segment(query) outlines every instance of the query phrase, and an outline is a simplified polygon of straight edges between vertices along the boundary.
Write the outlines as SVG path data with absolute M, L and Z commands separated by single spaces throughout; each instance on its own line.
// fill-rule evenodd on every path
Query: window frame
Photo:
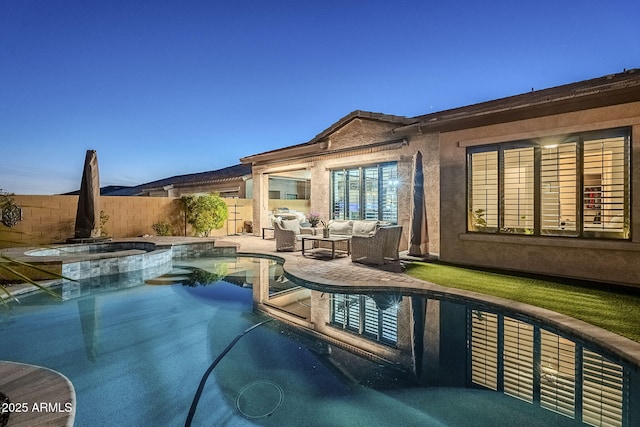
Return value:
M 373 219 L 388 221 L 393 224 L 397 224 L 399 207 L 398 186 L 398 161 L 351 167 L 346 167 L 330 169 L 330 187 L 331 219 L 350 220 Z M 367 180 L 372 178 L 368 172 L 375 169 L 377 209 L 377 218 L 372 218 L 372 210 L 367 209 L 367 202 L 371 202 L 366 195 Z M 394 182 L 386 183 L 385 169 L 393 167 Z M 388 197 L 394 198 L 391 202 L 395 204 L 395 209 L 391 211 L 385 209 L 385 203 Z M 337 194 L 340 186 L 335 177 L 339 175 L 342 182 L 341 194 Z M 351 209 L 351 205 L 356 205 L 358 209 Z M 389 195 L 390 187 L 394 193 Z M 358 193 L 354 199 L 353 191 Z M 357 177 L 357 181 L 351 177 Z M 390 186 L 385 188 L 385 184 Z
M 541 237 L 553 237 L 596 238 L 618 240 L 631 240 L 631 151 L 632 131 L 630 127 L 576 133 L 558 136 L 506 142 L 470 147 L 466 151 L 466 190 L 467 232 L 474 233 L 508 235 L 527 235 Z M 611 157 L 620 156 L 618 164 L 613 164 L 610 169 L 623 177 L 616 180 L 621 182 L 611 186 L 610 194 L 618 194 L 622 190 L 622 195 L 614 197 L 621 200 L 610 204 L 615 207 L 610 210 L 622 213 L 622 221 L 619 228 L 604 225 L 600 227 L 589 226 L 585 215 L 586 185 L 585 147 L 591 142 L 600 140 L 604 143 L 609 139 L 623 138 L 622 147 L 618 152 L 607 153 Z M 575 230 L 553 229 L 543 225 L 543 211 L 544 207 L 542 185 L 543 149 L 564 144 L 575 144 L 575 213 Z M 532 147 L 534 151 L 533 158 L 533 228 L 516 229 L 505 226 L 505 152 Z M 473 175 L 474 155 L 493 153 L 497 155 L 497 169 L 495 175 L 497 182 L 497 193 L 493 207 L 497 216 L 493 226 L 489 226 L 483 218 L 478 219 L 478 210 L 474 210 L 473 194 L 474 190 Z M 484 209 L 480 216 L 485 215 Z M 563 218 L 558 218 L 561 223 Z

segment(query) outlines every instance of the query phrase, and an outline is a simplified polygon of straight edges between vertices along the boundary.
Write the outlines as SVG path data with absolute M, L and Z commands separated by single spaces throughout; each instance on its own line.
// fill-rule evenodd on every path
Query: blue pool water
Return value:
M 0 311 L 0 359 L 44 366 L 61 372 L 71 380 L 77 393 L 76 426 L 183 426 L 200 380 L 210 365 L 238 335 L 265 318 L 252 312 L 252 289 L 220 280 L 206 286 L 183 286 L 180 282 L 180 271 L 176 271 L 176 285 L 145 285 L 141 278 L 135 285 L 130 276 L 99 287 L 90 281 L 81 282 L 79 297 L 61 302 L 42 295 L 22 297 L 21 304 Z M 574 425 L 571 419 L 489 390 L 452 387 L 420 387 L 408 381 L 398 372 L 336 349 L 328 356 L 274 320 L 244 335 L 221 361 L 207 381 L 193 420 L 193 426 L 386 426 L 390 425 L 453 426 L 555 426 Z

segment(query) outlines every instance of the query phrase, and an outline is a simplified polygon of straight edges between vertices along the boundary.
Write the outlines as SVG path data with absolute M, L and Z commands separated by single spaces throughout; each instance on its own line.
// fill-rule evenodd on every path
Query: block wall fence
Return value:
M 74 237 L 75 218 L 77 210 L 78 196 L 13 195 L 13 199 L 22 210 L 22 219 L 15 227 L 0 226 L 0 248 L 20 246 L 35 246 L 56 243 L 63 243 L 68 239 Z M 168 221 L 171 225 L 171 235 L 178 236 L 185 236 L 185 224 L 181 199 L 168 197 L 129 197 L 101 196 L 100 201 L 100 209 L 108 218 L 104 227 L 108 236 L 114 238 L 136 237 L 155 234 L 152 228 L 153 224 L 160 221 Z M 245 231 L 245 222 L 253 220 L 253 202 L 249 199 L 228 198 L 224 199 L 229 208 L 229 218 L 222 228 L 211 232 L 211 237 L 240 233 Z M 187 226 L 186 235 L 193 236 L 191 227 Z

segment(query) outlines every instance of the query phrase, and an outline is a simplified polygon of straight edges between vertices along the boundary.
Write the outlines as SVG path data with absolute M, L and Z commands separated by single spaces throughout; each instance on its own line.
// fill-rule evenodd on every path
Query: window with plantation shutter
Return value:
M 347 201 L 346 196 L 347 192 L 346 171 L 340 170 L 332 172 L 332 187 L 331 191 L 332 195 L 332 206 L 333 208 L 332 217 L 336 219 L 345 219 L 347 214 Z
M 624 137 L 615 137 L 584 140 L 584 159 L 583 172 L 584 176 L 582 200 L 584 216 L 584 233 L 605 238 L 607 234 L 614 234 L 624 238 L 627 207 L 628 191 L 627 166 L 628 162 L 626 146 Z
M 470 362 L 469 379 L 471 383 L 506 394 L 583 423 L 595 426 L 624 427 L 630 418 L 628 403 L 631 387 L 628 373 L 623 365 L 613 362 L 602 355 L 586 348 L 581 344 L 529 323 L 499 314 L 494 314 L 468 308 L 468 352 Z
M 615 427 L 623 425 L 623 390 L 624 378 L 622 366 L 609 361 L 601 355 L 584 349 L 583 356 L 582 410 L 582 421 L 587 424 L 595 426 L 610 426 Z
M 572 418 L 574 417 L 575 407 L 575 388 L 576 356 L 574 343 L 558 335 L 545 330 L 541 330 L 540 369 L 540 398 L 542 407 Z
M 506 317 L 504 319 L 504 345 L 503 350 L 504 378 L 504 392 L 510 395 L 524 400 L 528 402 L 533 402 L 533 326 L 524 322 Z
M 331 301 L 331 324 L 350 331 L 379 342 L 391 345 L 396 345 L 398 337 L 398 304 L 392 304 L 387 308 L 383 310 L 379 308 L 373 299 L 364 295 L 355 295 L 333 294 Z
M 397 162 L 369 166 L 331 171 L 331 202 L 333 219 L 359 219 L 382 220 L 397 224 L 398 218 L 398 173 Z
M 502 231 L 518 234 L 533 234 L 534 224 L 534 147 L 509 149 L 504 151 L 503 168 L 503 212 Z
M 363 219 L 372 220 L 377 220 L 379 215 L 379 174 L 377 168 L 368 168 L 363 171 L 364 181 L 364 200 L 363 211 L 364 209 Z
M 555 137 L 547 137 L 541 140 L 517 141 L 468 149 L 468 231 L 543 236 L 560 236 L 630 239 L 630 130 L 625 128 Z
M 360 219 L 361 203 L 361 181 L 360 179 L 361 175 L 359 169 L 347 170 L 347 193 L 346 197 L 347 203 L 347 214 L 345 219 Z
M 471 313 L 471 379 L 473 383 L 486 387 L 493 390 L 497 390 L 498 366 L 498 316 L 495 314 L 474 310 Z
M 381 331 L 381 341 L 386 342 L 392 344 L 396 344 L 398 340 L 398 309 L 393 307 L 385 310 L 382 310 L 381 314 L 382 318 Z
M 345 328 L 347 323 L 347 295 L 336 294 L 332 296 L 331 313 L 332 323 L 341 327 Z
M 577 229 L 576 189 L 578 173 L 577 168 L 577 143 L 571 142 L 542 147 L 541 152 L 541 182 L 540 186 L 541 220 L 541 234 L 546 235 L 576 235 Z
M 398 222 L 398 171 L 397 164 L 391 164 L 379 165 L 379 173 L 380 179 L 379 183 L 380 193 L 379 197 L 380 213 L 377 219 L 389 222 L 394 224 Z
M 469 209 L 471 226 L 474 231 L 487 232 L 492 232 L 497 230 L 498 226 L 498 199 L 499 195 L 498 190 L 498 155 L 497 151 L 491 151 L 471 154 L 470 167 L 470 186 Z
M 360 311 L 361 298 L 356 295 L 347 295 L 347 319 L 346 328 L 356 332 L 360 333 L 361 329 L 361 320 Z
M 380 335 L 380 331 L 379 312 L 376 305 L 374 300 L 370 298 L 364 298 L 364 317 L 363 328 L 364 326 L 363 334 L 368 335 L 377 340 L 379 339 Z

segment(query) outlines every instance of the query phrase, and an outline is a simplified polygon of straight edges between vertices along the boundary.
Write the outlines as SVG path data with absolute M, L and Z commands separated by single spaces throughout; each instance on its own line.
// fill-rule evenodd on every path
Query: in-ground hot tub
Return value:
M 103 276 L 131 272 L 167 264 L 170 268 L 172 256 L 172 245 L 159 245 L 150 242 L 132 241 L 117 242 L 94 243 L 88 244 L 75 244 L 35 249 L 26 251 L 25 255 L 38 258 L 38 261 L 60 261 L 62 265 L 62 275 L 71 279 L 79 280 L 99 276 Z
M 113 242 L 82 244 L 72 244 L 53 247 L 40 248 L 27 251 L 24 255 L 35 256 L 61 256 L 66 257 L 79 255 L 83 256 L 87 254 L 104 254 L 134 250 L 145 252 L 150 252 L 156 250 L 156 244 L 148 242 L 139 242 L 134 241 L 130 242 Z
M 124 274 L 139 273 L 144 279 L 151 278 L 164 274 L 172 268 L 172 260 L 188 257 L 215 256 L 235 256 L 237 245 L 220 244 L 216 245 L 213 239 L 176 237 L 152 237 L 93 243 L 50 245 L 46 247 L 19 248 L 9 248 L 0 250 L 0 255 L 22 262 L 32 264 L 41 269 L 62 275 L 70 279 L 77 280 Z M 17 266 L 21 270 L 34 280 L 43 281 L 52 280 L 50 275 L 27 267 Z M 12 294 L 18 295 L 38 289 L 32 286 L 24 286 L 24 289 L 13 288 Z

